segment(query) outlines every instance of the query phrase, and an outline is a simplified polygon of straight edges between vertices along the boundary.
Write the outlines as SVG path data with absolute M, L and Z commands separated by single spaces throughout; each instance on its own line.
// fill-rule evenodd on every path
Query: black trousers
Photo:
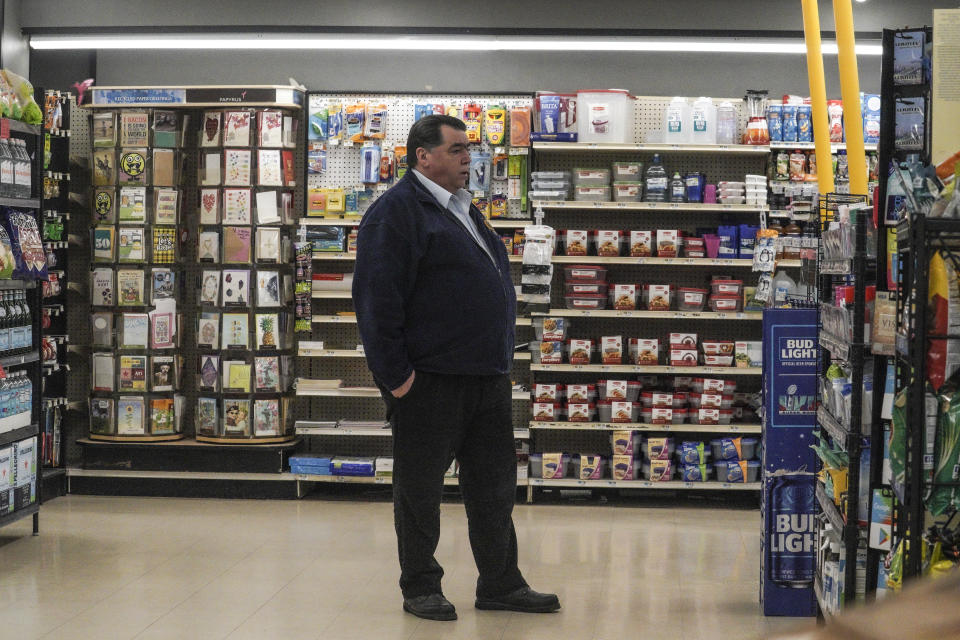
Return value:
M 394 512 L 401 572 L 400 585 L 404 598 L 442 592 L 441 581 L 444 572 L 434 556 L 440 533 L 440 508 L 444 476 L 454 457 L 460 464 L 459 481 L 468 520 L 469 537 L 479 576 L 477 586 L 477 597 L 496 597 L 527 585 L 517 566 L 517 541 L 512 516 L 516 493 L 516 460 L 512 422 L 512 392 L 508 376 L 467 376 L 435 374 L 417 371 L 412 389 L 399 401 L 383 389 L 393 430 L 394 469 L 393 474 Z

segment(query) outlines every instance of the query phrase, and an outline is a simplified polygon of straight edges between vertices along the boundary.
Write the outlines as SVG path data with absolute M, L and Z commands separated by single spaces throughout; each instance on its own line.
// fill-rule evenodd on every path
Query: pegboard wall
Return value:
M 180 221 L 177 227 L 181 233 L 178 262 L 173 265 L 159 265 L 173 268 L 180 280 L 178 292 L 178 311 L 183 319 L 179 327 L 179 345 L 175 354 L 182 356 L 183 364 L 177 394 L 185 396 L 182 430 L 187 437 L 194 434 L 196 401 L 200 395 L 223 397 L 219 394 L 200 393 L 197 368 L 200 354 L 214 351 L 198 349 L 196 342 L 196 322 L 200 311 L 198 286 L 202 270 L 213 268 L 249 268 L 243 265 L 213 265 L 197 261 L 197 241 L 199 229 L 199 189 L 198 182 L 199 152 L 195 138 L 183 141 L 179 149 L 181 162 L 179 187 L 181 200 Z M 74 293 L 69 297 L 66 310 L 72 343 L 81 346 L 70 362 L 72 372 L 67 381 L 68 400 L 81 408 L 70 412 L 66 423 L 66 460 L 68 465 L 79 463 L 82 451 L 75 441 L 88 435 L 89 425 L 88 401 L 91 388 L 90 271 L 93 266 L 110 266 L 91 262 L 91 249 L 89 243 L 68 252 L 68 271 Z M 90 164 L 92 141 L 90 126 L 92 110 L 78 107 L 72 103 L 70 149 L 71 181 L 71 204 L 70 233 L 88 239 L 93 224 L 90 206 L 91 191 Z M 304 191 L 300 177 L 304 175 L 305 154 L 299 133 L 294 153 L 298 183 L 291 190 L 294 196 L 294 212 L 297 217 L 304 211 Z M 198 138 L 203 112 L 214 108 L 172 107 L 190 120 L 188 135 Z M 253 314 L 257 312 L 289 312 L 292 316 L 292 302 L 285 307 L 264 309 L 252 306 L 247 309 L 250 319 L 250 328 L 253 333 Z M 298 132 L 304 132 L 303 110 L 275 107 L 288 115 L 294 115 L 298 122 Z M 292 262 L 260 267 L 278 271 L 292 280 Z M 281 234 L 295 241 L 293 225 L 283 225 Z M 277 397 L 277 394 L 250 394 L 250 398 Z M 291 419 L 296 419 L 295 402 L 290 402 Z M 259 267 L 255 262 L 249 265 L 252 275 Z M 293 354 L 291 348 L 276 353 Z M 117 106 L 111 110 L 120 111 L 125 107 Z M 229 104 L 215 109 L 230 109 Z M 230 309 L 218 308 L 221 313 Z
M 387 106 L 386 135 L 381 145 L 384 150 L 406 145 L 409 130 L 415 121 L 415 105 L 424 103 L 441 104 L 448 108 L 455 107 L 458 113 L 462 113 L 465 106 L 474 102 L 485 110 L 488 106 L 499 105 L 508 110 L 515 107 L 533 107 L 530 94 L 475 95 L 433 94 L 375 94 L 311 93 L 308 97 L 309 113 L 336 104 L 345 106 L 363 103 L 370 104 L 383 104 Z M 320 175 L 310 175 L 308 181 L 309 188 L 333 188 L 356 187 L 361 190 L 366 186 L 361 183 L 361 145 L 351 146 L 328 143 L 326 147 L 326 171 Z M 522 218 L 528 217 L 519 200 L 508 200 L 507 218 Z M 360 202 L 360 213 L 364 212 L 390 185 L 381 182 L 369 199 Z M 495 148 L 489 144 L 484 136 L 482 144 L 471 145 L 471 152 L 483 152 L 494 156 Z M 507 180 L 491 181 L 492 190 L 486 196 L 498 193 L 507 194 Z M 509 140 L 509 122 L 506 122 L 505 142 Z M 508 147 L 504 144 L 498 147 Z

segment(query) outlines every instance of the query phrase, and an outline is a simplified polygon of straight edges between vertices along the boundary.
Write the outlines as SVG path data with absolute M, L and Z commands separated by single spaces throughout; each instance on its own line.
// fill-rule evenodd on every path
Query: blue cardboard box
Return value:
M 763 614 L 773 616 L 816 616 L 816 600 L 813 588 L 816 552 L 815 545 L 815 484 L 816 456 L 809 445 L 814 442 L 813 433 L 816 426 L 818 341 L 817 312 L 812 309 L 772 309 L 763 311 L 763 493 L 761 505 L 763 525 L 760 594 Z

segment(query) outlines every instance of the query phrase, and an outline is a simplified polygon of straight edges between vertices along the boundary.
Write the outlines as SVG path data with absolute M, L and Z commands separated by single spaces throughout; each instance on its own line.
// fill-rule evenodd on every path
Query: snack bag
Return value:
M 960 258 L 949 251 L 937 251 L 930 260 L 929 275 L 928 312 L 932 320 L 931 333 L 943 335 L 956 334 L 960 328 L 960 282 L 958 278 Z M 960 369 L 960 339 L 931 339 L 926 356 L 927 376 L 935 392 L 939 391 L 940 387 Z

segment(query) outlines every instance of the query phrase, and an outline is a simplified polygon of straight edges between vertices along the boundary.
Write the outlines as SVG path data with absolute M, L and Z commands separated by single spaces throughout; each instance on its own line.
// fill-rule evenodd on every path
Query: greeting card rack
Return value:
M 93 88 L 91 124 L 92 238 L 91 262 L 92 345 L 90 439 L 135 442 L 179 439 L 189 435 L 193 424 L 197 441 L 217 443 L 283 443 L 294 438 L 288 397 L 292 336 L 292 228 L 296 221 L 297 153 L 303 93 L 290 87 L 231 87 Z M 132 414 L 132 424 L 122 421 Z

